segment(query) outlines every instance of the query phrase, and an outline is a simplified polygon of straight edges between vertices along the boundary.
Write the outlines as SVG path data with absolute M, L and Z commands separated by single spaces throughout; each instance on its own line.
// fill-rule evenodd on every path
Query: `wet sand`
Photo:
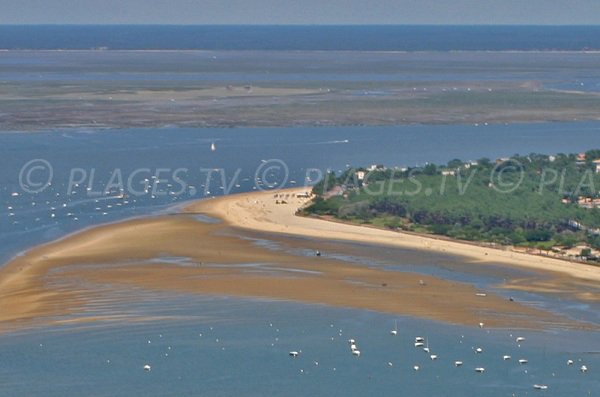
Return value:
M 489 293 L 485 297 L 477 296 L 478 291 L 469 284 L 406 272 L 394 272 L 323 257 L 298 255 L 259 246 L 246 237 L 253 231 L 275 232 L 273 239 L 277 242 L 277 233 L 383 244 L 442 251 L 446 254 L 459 255 L 476 264 L 476 254 L 459 250 L 461 244 L 423 238 L 293 216 L 305 199 L 291 198 L 296 191 L 287 191 L 289 204 L 276 205 L 273 192 L 236 195 L 193 203 L 178 214 L 130 220 L 92 228 L 31 250 L 15 258 L 0 270 L 0 332 L 38 324 L 58 324 L 76 320 L 96 299 L 106 299 L 111 287 L 151 290 L 168 292 L 266 298 L 371 310 L 474 326 L 481 322 L 489 326 L 519 328 L 573 327 L 585 329 L 589 326 Z M 195 211 L 223 219 L 221 223 L 203 223 L 194 218 Z M 478 260 L 497 258 L 491 252 Z M 593 272 L 583 271 L 582 276 L 598 276 Z M 511 258 L 515 265 L 525 258 Z M 119 313 L 105 313 L 113 319 Z

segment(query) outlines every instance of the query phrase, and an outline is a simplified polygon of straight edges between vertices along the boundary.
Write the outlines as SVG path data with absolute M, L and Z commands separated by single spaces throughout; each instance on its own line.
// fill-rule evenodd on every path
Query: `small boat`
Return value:
M 525 337 L 517 337 L 516 340 L 517 344 L 518 343 L 525 341 Z
M 143 371 L 150 372 L 151 370 L 151 366 L 149 364 L 145 364 L 143 368 L 145 370 Z
M 425 339 L 422 337 L 415 337 L 415 342 L 424 342 Z
M 299 353 L 298 351 L 290 351 L 289 353 L 289 357 L 290 356 L 294 358 L 298 357 Z
M 210 149 L 212 150 L 210 151 L 216 151 L 216 146 L 214 142 L 212 142 L 211 145 Z
M 438 359 L 438 356 L 434 354 L 432 354 L 431 356 L 430 354 L 430 359 L 433 361 Z
M 479 354 L 483 352 L 483 349 L 479 347 L 475 349 L 475 352 Z
M 417 365 L 416 365 L 412 367 L 414 368 L 413 369 L 416 371 L 417 371 L 421 368 Z
M 547 390 L 548 388 L 548 386 L 546 385 L 535 384 L 533 385 L 534 389 L 539 390 Z
M 360 357 L 361 353 L 359 350 L 353 350 L 352 353 L 355 357 Z
M 520 359 L 518 360 L 519 364 L 523 365 L 528 363 L 528 360 L 526 359 Z
M 580 368 L 580 370 L 582 373 L 586 373 L 588 370 L 587 366 L 586 365 L 582 365 Z
M 422 342 L 415 342 L 414 346 L 416 347 L 420 347 L 424 346 L 424 343 Z
M 509 355 L 504 355 L 503 358 L 504 361 L 510 360 L 511 358 L 511 356 Z
M 454 367 L 458 367 L 463 365 L 463 362 L 461 361 L 455 361 L 454 365 L 456 366 Z
M 479 373 L 483 373 L 485 372 L 485 368 L 481 367 L 477 367 L 476 369 L 475 367 L 475 372 Z
M 430 353 L 429 343 L 427 339 L 426 345 L 427 346 L 423 348 L 423 351 L 427 353 Z
M 573 360 L 569 359 L 568 361 L 567 359 L 567 364 L 568 366 L 572 366 L 574 364 Z
M 392 336 L 396 336 L 398 332 L 397 325 L 397 321 L 395 321 L 395 325 L 394 329 L 390 331 L 390 333 Z

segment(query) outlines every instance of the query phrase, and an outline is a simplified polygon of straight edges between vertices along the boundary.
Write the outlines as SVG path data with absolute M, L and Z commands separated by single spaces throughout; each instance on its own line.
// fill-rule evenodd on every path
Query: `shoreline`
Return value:
M 500 263 L 534 270 L 554 272 L 589 281 L 600 281 L 600 267 L 543 256 L 468 243 L 450 239 L 440 239 L 427 235 L 388 230 L 323 219 L 297 216 L 296 209 L 306 204 L 309 200 L 295 198 L 295 203 L 280 205 L 269 205 L 270 201 L 277 200 L 273 197 L 276 193 L 293 195 L 311 191 L 306 188 L 293 188 L 270 192 L 247 193 L 245 204 L 240 205 L 240 200 L 232 196 L 222 197 L 218 201 L 210 200 L 194 202 L 183 208 L 188 212 L 204 212 L 216 214 L 233 226 L 257 231 L 278 233 L 306 237 L 322 238 L 324 232 L 327 238 L 349 241 L 390 245 L 405 248 L 417 249 L 442 252 L 466 258 L 472 263 Z M 261 211 L 261 216 L 251 216 L 255 210 Z
M 151 125 L 107 125 L 87 124 L 61 125 L 45 129 L 30 128 L 20 129 L 0 129 L 0 134 L 57 134 L 61 132 L 116 132 L 124 130 L 138 130 L 201 129 L 278 129 L 283 128 L 287 129 L 300 128 L 381 128 L 415 126 L 475 126 L 478 122 L 474 122 L 435 120 L 437 121 L 428 121 L 377 123 L 335 123 L 329 124 L 317 121 L 313 121 L 305 123 L 291 123 L 241 124 L 208 124 L 204 123 L 198 124 L 177 123 L 168 125 L 163 124 Z M 571 123 L 600 123 L 600 116 L 591 116 L 587 118 L 580 118 L 573 120 L 565 118 L 547 119 L 537 119 L 539 118 L 489 121 L 487 126 L 512 125 L 566 124 Z M 594 95 L 600 96 L 599 92 L 593 92 Z
M 482 322 L 491 327 L 541 329 L 560 327 L 575 329 L 595 329 L 597 324 L 581 322 L 556 313 L 509 300 L 491 291 L 482 290 L 471 284 L 412 272 L 394 272 L 331 258 L 297 254 L 283 250 L 273 250 L 253 243 L 255 232 L 266 232 L 276 244 L 291 244 L 288 236 L 310 237 L 313 246 L 322 238 L 333 244 L 340 240 L 370 244 L 374 247 L 387 244 L 443 255 L 450 255 L 475 266 L 484 263 L 471 253 L 464 253 L 464 244 L 434 241 L 423 237 L 401 236 L 394 232 L 340 224 L 295 216 L 296 209 L 307 201 L 294 196 L 305 188 L 288 190 L 246 193 L 179 204 L 175 214 L 140 217 L 88 228 L 52 242 L 37 246 L 14 258 L 0 269 L 0 333 L 22 328 L 91 320 L 85 317 L 86 307 L 99 300 L 112 302 L 97 316 L 98 321 L 120 315 L 128 300 L 110 293 L 116 288 L 140 288 L 149 291 L 271 299 L 375 311 L 469 326 Z M 536 287 L 540 291 L 559 286 L 567 297 L 587 298 L 577 294 L 577 288 L 566 289 L 568 277 L 563 274 L 558 279 L 546 280 Z M 199 213 L 222 219 L 220 223 L 202 223 L 194 215 Z M 531 281 L 514 279 L 514 289 L 527 289 L 534 286 Z M 275 204 L 274 194 L 288 196 L 289 204 Z M 585 286 L 594 301 L 596 286 Z M 173 262 L 170 258 L 183 258 L 185 263 Z M 297 248 L 307 249 L 305 243 L 296 244 Z M 122 321 L 137 321 L 125 316 Z

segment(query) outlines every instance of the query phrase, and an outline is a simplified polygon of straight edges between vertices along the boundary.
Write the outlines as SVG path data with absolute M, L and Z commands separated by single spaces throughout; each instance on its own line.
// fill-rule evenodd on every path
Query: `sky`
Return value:
M 306 24 L 564 24 L 600 24 L 600 0 L 0 0 L 0 24 Z

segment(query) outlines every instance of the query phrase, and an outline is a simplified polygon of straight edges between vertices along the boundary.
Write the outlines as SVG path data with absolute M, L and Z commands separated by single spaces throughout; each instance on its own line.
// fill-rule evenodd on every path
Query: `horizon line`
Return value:
M 532 24 L 516 23 L 501 23 L 497 24 L 477 23 L 454 24 L 440 23 L 369 23 L 365 24 L 357 23 L 327 23 L 323 24 L 297 23 L 273 24 L 247 23 L 229 23 L 205 24 L 201 23 L 195 24 L 159 23 L 117 22 L 119 23 L 4 23 L 0 24 L 0 28 L 5 27 L 23 27 L 38 26 L 67 27 L 78 26 L 82 27 L 89 26 L 140 26 L 163 27 L 230 27 L 234 26 L 241 27 L 600 27 L 600 23 L 596 24 L 575 24 L 569 23 L 561 24 L 539 23 Z

